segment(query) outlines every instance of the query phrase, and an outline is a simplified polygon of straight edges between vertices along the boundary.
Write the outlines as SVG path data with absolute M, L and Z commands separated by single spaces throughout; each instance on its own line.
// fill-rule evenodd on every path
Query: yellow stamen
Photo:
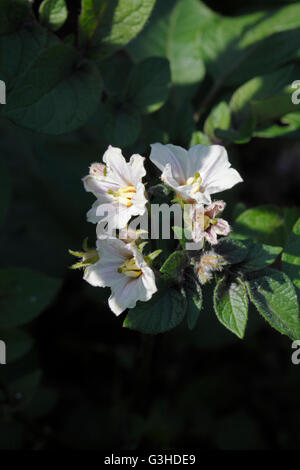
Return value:
M 204 215 L 204 225 L 203 229 L 206 230 L 208 229 L 211 224 L 210 220 L 212 220 L 206 215 Z
M 134 278 L 138 278 L 142 273 L 142 271 L 136 264 L 134 257 L 132 257 L 124 262 L 123 265 L 120 266 L 118 270 L 119 273 L 122 273 L 129 277 Z
M 204 230 L 207 230 L 211 225 L 215 225 L 219 222 L 218 221 L 217 219 L 213 219 L 206 215 L 204 215 Z
M 200 176 L 199 172 L 196 172 L 194 176 L 187 179 L 185 183 L 187 185 L 192 185 L 193 187 L 191 191 L 191 194 L 194 194 L 200 191 L 202 180 L 201 176 Z
M 121 204 L 126 206 L 127 207 L 131 207 L 132 205 L 132 199 L 134 195 L 136 192 L 136 190 L 134 186 L 126 186 L 121 188 L 117 191 L 113 191 L 111 188 L 108 192 L 108 193 L 114 196 L 115 200 L 119 202 Z

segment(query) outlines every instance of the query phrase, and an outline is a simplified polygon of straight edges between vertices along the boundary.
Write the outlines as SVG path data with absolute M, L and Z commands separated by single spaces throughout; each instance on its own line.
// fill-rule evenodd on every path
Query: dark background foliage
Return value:
M 251 77 L 216 91 L 199 117 L 199 108 L 212 86 L 212 76 L 207 75 L 192 84 L 177 83 L 173 76 L 168 100 L 162 92 L 162 108 L 149 114 L 144 103 L 138 105 L 133 91 L 124 101 L 124 83 L 135 58 L 134 43 L 102 61 L 99 67 L 104 84 L 100 104 L 88 121 L 72 132 L 49 136 L 35 130 L 15 125 L 3 116 L 0 122 L 0 151 L 6 166 L 1 168 L 3 193 L 10 200 L 1 229 L 1 268 L 25 268 L 49 277 L 55 285 L 40 315 L 21 329 L 28 335 L 16 342 L 22 351 L 0 368 L 0 449 L 148 449 L 285 449 L 298 448 L 300 441 L 300 367 L 291 363 L 291 341 L 270 328 L 251 308 L 245 339 L 241 341 L 219 324 L 210 301 L 210 285 L 204 290 L 205 302 L 195 330 L 189 331 L 185 322 L 165 335 L 145 336 L 122 327 L 123 316 L 116 319 L 107 306 L 107 290 L 95 289 L 83 282 L 80 272 L 67 269 L 73 262 L 67 248 L 79 249 L 86 235 L 93 244 L 95 227 L 85 222 L 85 215 L 93 199 L 84 192 L 81 181 L 91 163 L 99 159 L 109 143 L 123 147 L 126 157 L 137 151 L 149 157 L 149 144 L 156 141 L 171 142 L 188 148 L 196 130 L 203 130 L 204 123 L 214 105 L 223 100 L 228 101 L 235 89 Z M 299 206 L 300 165 L 299 161 L 300 133 L 269 139 L 256 136 L 241 145 L 215 135 L 213 140 L 226 144 L 233 165 L 241 172 L 245 182 L 223 196 L 227 202 L 227 216 L 231 222 L 245 208 L 268 204 L 282 208 Z M 205 4 L 223 15 L 237 16 L 257 10 L 257 5 L 248 0 L 210 1 Z M 62 40 L 75 31 L 81 1 L 68 0 L 69 17 L 57 34 Z M 294 2 L 263 0 L 258 7 L 270 11 Z M 25 279 L 28 271 L 21 271 L 20 278 Z M 41 2 L 34 2 L 35 15 Z M 22 312 L 24 305 L 20 304 L 14 307 Z M 8 54 L 17 54 L 13 46 Z M 1 299 L 6 294 L 1 287 Z

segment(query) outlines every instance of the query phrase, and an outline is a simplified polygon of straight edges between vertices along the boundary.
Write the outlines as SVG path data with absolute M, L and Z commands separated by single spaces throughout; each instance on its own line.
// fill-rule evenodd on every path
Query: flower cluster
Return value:
M 87 220 L 97 225 L 96 233 L 97 238 L 96 249 L 70 253 L 81 258 L 80 262 L 75 264 L 72 268 L 83 267 L 85 280 L 94 287 L 111 287 L 109 303 L 111 309 L 117 316 L 126 309 L 135 307 L 137 301 L 147 302 L 157 290 L 156 281 L 159 271 L 155 275 L 152 263 L 160 250 L 144 255 L 142 250 L 147 243 L 142 243 L 141 234 L 145 235 L 145 231 L 132 229 L 129 224 L 134 218 L 145 215 L 150 205 L 143 180 L 146 174 L 143 157 L 137 154 L 133 155 L 127 163 L 120 149 L 109 146 L 103 156 L 103 163 L 92 163 L 89 174 L 82 179 L 85 189 L 97 198 L 87 214 Z M 161 182 L 173 191 L 175 199 L 185 211 L 191 238 L 195 243 L 201 243 L 202 251 L 190 255 L 190 260 L 199 281 L 203 284 L 211 279 L 214 271 L 221 271 L 226 261 L 212 250 L 204 251 L 204 244 L 217 245 L 220 236 L 226 236 L 231 232 L 228 222 L 219 217 L 225 207 L 224 201 L 211 201 L 212 195 L 231 188 L 242 180 L 238 172 L 230 166 L 225 147 L 217 145 L 208 146 L 196 145 L 187 151 L 178 146 L 156 143 L 151 146 L 150 160 L 161 172 Z M 102 228 L 106 226 L 111 227 L 106 233 Z M 115 230 L 113 235 L 111 229 Z

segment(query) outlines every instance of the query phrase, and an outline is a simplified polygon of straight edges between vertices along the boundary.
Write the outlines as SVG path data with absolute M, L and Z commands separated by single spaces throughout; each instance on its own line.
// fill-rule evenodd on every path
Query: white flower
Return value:
M 205 207 L 200 204 L 191 205 L 192 238 L 197 243 L 204 238 L 212 245 L 218 244 L 218 235 L 225 236 L 229 235 L 231 230 L 229 225 L 227 221 L 223 219 L 216 217 L 224 210 L 225 206 L 225 201 L 215 201 L 209 205 Z
M 132 216 L 143 215 L 145 211 L 145 206 L 147 201 L 145 195 L 145 189 L 142 180 L 146 173 L 144 166 L 144 158 L 137 154 L 131 156 L 129 163 L 125 160 L 120 149 L 115 147 L 109 146 L 103 157 L 103 161 L 106 165 L 95 163 L 91 165 L 89 175 L 83 178 L 84 186 L 87 192 L 91 192 L 95 195 L 97 199 L 88 213 L 87 216 L 88 221 L 94 223 L 105 222 L 109 222 L 111 228 L 121 229 L 124 228 Z
M 164 183 L 170 187 L 181 197 L 187 201 L 207 204 L 211 204 L 211 194 L 217 193 L 231 188 L 236 184 L 243 181 L 240 175 L 235 169 L 231 168 L 226 149 L 218 145 L 205 146 L 200 144 L 192 147 L 187 151 L 181 147 L 169 144 L 163 145 L 159 143 L 151 144 L 152 149 L 150 155 L 150 159 L 162 172 L 161 178 Z
M 117 315 L 121 314 L 125 309 L 135 307 L 137 301 L 148 301 L 157 290 L 153 271 L 148 265 L 134 243 L 125 244 L 122 240 L 115 238 L 108 238 L 106 239 L 97 240 L 97 249 L 100 257 L 99 261 L 89 267 L 89 270 L 85 272 L 84 279 L 93 286 L 104 287 L 110 287 L 112 292 L 109 301 L 109 305 L 112 311 Z
M 146 230 L 140 229 L 137 230 L 132 228 L 128 226 L 119 231 L 118 238 L 120 238 L 123 242 L 127 243 L 134 242 L 136 243 L 142 239 L 140 238 L 147 239 L 148 239 L 148 233 Z M 104 238 L 100 236 L 99 238 Z

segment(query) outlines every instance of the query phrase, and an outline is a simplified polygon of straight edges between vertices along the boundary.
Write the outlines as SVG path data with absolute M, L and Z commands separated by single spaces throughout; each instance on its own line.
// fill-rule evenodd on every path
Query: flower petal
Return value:
M 132 184 L 129 180 L 129 172 L 127 167 L 127 163 L 124 157 L 120 148 L 114 147 L 110 145 L 103 155 L 103 161 L 107 166 L 107 176 L 111 178 L 117 182 L 121 186 L 126 186 Z
M 226 220 L 222 219 L 219 218 L 217 223 L 214 227 L 215 230 L 218 235 L 228 236 L 231 231 L 231 230 L 230 226 Z
M 126 282 L 121 282 L 113 287 L 112 293 L 109 299 L 109 305 L 113 312 L 118 315 L 128 308 L 135 308 L 137 301 L 148 301 L 157 290 L 155 283 L 154 274 L 152 270 L 148 266 L 148 270 L 143 271 L 143 274 L 139 278 L 135 279 L 131 279 L 127 277 Z
M 108 302 L 111 309 L 116 315 L 120 315 L 122 312 L 128 308 L 133 308 L 136 304 L 137 300 L 136 295 L 136 285 L 137 283 L 135 279 L 132 279 L 124 275 L 122 280 L 115 288 L 112 292 Z
M 167 164 L 170 164 L 172 177 L 176 180 L 178 185 L 184 184 L 186 180 L 185 173 L 185 169 L 187 158 L 187 151 L 182 148 L 178 146 L 168 145 L 163 145 L 159 143 L 151 144 L 150 160 L 163 172 Z
M 175 190 L 176 191 L 180 186 L 177 179 L 174 176 L 172 171 L 172 167 L 170 163 L 167 163 L 163 171 L 161 176 L 161 180 L 168 186 Z
M 116 238 L 109 238 L 97 240 L 97 249 L 100 259 L 86 270 L 83 278 L 92 285 L 99 287 L 109 287 L 114 288 L 124 276 L 123 274 L 118 272 L 118 268 L 124 263 L 124 261 L 132 256 L 131 252 L 123 241 Z
M 136 186 L 136 192 L 134 196 L 133 195 L 131 203 L 132 201 L 133 206 L 131 206 L 131 211 L 132 215 L 143 215 L 145 212 L 146 208 L 147 200 L 145 196 L 145 188 L 143 183 L 138 183 Z
M 84 275 L 83 277 L 86 282 L 95 287 L 110 287 L 116 283 L 122 276 L 119 272 L 118 274 L 118 269 L 121 264 L 119 263 L 112 263 L 108 266 L 104 264 L 99 261 L 85 269 Z
M 206 240 L 212 245 L 214 245 L 218 243 L 217 234 L 215 230 L 215 226 L 211 226 L 210 228 L 205 231 L 205 235 L 204 235 Z
M 207 193 L 212 194 L 231 188 L 236 184 L 243 181 L 238 172 L 232 168 L 228 159 L 227 151 L 224 147 L 217 145 L 208 146 L 196 145 L 189 150 L 189 172 L 191 172 L 191 177 L 197 171 L 199 172 L 202 178 L 202 185 Z
M 131 183 L 135 186 L 136 186 L 141 182 L 143 177 L 146 175 L 146 171 L 144 166 L 144 162 L 145 158 L 138 154 L 135 154 L 131 156 L 130 161 L 128 165 L 129 165 L 131 176 Z
M 118 261 L 122 262 L 126 259 L 130 258 L 132 256 L 130 247 L 121 240 L 117 238 L 110 238 L 108 239 L 103 239 L 97 240 L 96 245 L 98 250 L 100 254 L 100 259 L 104 262 L 111 262 Z
M 103 204 L 97 200 L 93 205 L 88 214 L 88 221 L 91 222 L 96 223 L 109 224 L 108 231 L 115 229 L 121 229 L 125 227 L 131 218 L 135 211 L 135 206 L 127 207 L 115 201 L 110 203 Z
M 219 193 L 225 190 L 230 189 L 237 184 L 244 181 L 243 180 L 240 175 L 236 170 L 232 168 L 228 168 L 225 172 L 221 170 L 212 177 L 207 185 L 205 189 L 211 194 Z
M 134 257 L 136 264 L 142 271 L 142 275 L 136 279 L 137 285 L 137 289 L 139 290 L 139 294 L 137 294 L 137 299 L 143 301 L 148 301 L 157 290 L 155 282 L 155 276 L 153 270 L 149 267 L 142 254 L 137 248 L 136 243 L 131 243 L 126 246 L 131 252 Z
M 222 165 L 222 168 L 230 166 L 228 159 L 226 150 L 223 146 L 215 145 L 208 146 L 199 144 L 190 148 L 188 152 L 188 165 L 189 175 L 192 176 L 198 171 L 203 179 L 207 179 L 211 171 L 211 170 L 215 171 L 215 166 Z
M 139 300 L 144 301 L 148 301 L 157 290 L 154 273 L 151 268 L 148 266 L 142 269 L 143 273 L 143 275 L 138 279 L 143 283 L 144 289 L 139 296 Z
M 205 208 L 205 215 L 206 215 L 212 219 L 216 218 L 217 215 L 221 213 L 225 209 L 226 203 L 223 201 L 213 201 L 212 203 Z
M 146 173 L 144 167 L 144 159 L 141 155 L 136 154 L 131 157 L 130 162 L 127 162 L 122 154 L 121 149 L 115 147 L 109 146 L 105 153 L 104 152 L 103 160 L 107 165 L 107 177 L 117 183 L 121 186 L 128 186 L 132 185 L 135 186 L 143 177 Z
M 82 179 L 84 186 L 85 190 L 94 194 L 98 198 L 103 198 L 103 201 L 108 200 L 113 198 L 108 194 L 109 190 L 117 191 L 120 187 L 120 185 L 110 178 L 105 177 L 99 178 L 91 175 L 87 175 Z

